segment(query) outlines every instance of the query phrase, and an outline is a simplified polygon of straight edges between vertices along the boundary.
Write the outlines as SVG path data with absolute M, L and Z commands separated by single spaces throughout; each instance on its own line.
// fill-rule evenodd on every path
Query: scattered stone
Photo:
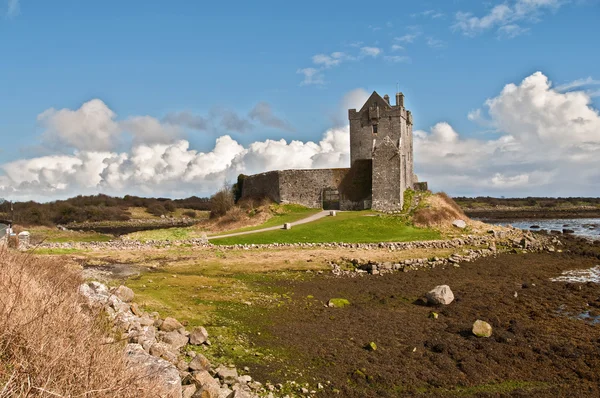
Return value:
M 129 344 L 126 348 L 125 354 L 130 367 L 134 368 L 141 376 L 140 379 L 146 378 L 151 382 L 155 382 L 158 384 L 152 387 L 157 389 L 156 396 L 175 397 L 182 397 L 182 392 L 181 379 L 178 371 L 176 367 L 163 359 L 151 355 L 145 352 L 141 345 L 137 344 Z
M 159 326 L 159 329 L 163 331 L 168 332 L 175 331 L 183 327 L 180 322 L 179 322 L 175 319 L 171 317 L 166 317 Z
M 162 337 L 162 341 L 170 345 L 173 351 L 177 351 L 181 348 L 188 344 L 188 338 L 184 335 L 183 335 L 176 331 L 172 331 L 167 333 Z
M 480 320 L 476 320 L 473 325 L 472 330 L 472 332 L 475 336 L 480 337 L 490 337 L 492 334 L 492 326 L 488 323 L 484 321 Z
M 201 370 L 210 371 L 211 367 L 211 365 L 208 359 L 203 355 L 198 353 L 195 356 L 189 364 L 189 368 L 194 371 L 199 371 Z
M 239 377 L 236 369 L 234 368 L 229 368 L 222 365 L 215 370 L 216 371 L 216 375 L 225 383 L 229 385 L 232 385 L 236 383 L 238 378 Z
M 123 285 L 121 285 L 115 290 L 114 295 L 124 302 L 128 303 L 132 301 L 133 301 L 134 295 L 134 294 L 133 290 Z
M 433 312 L 433 311 L 429 313 L 429 318 L 436 319 L 438 319 L 439 315 L 437 312 Z
M 372 342 L 371 342 L 366 345 L 365 346 L 364 348 L 369 351 L 375 351 L 377 350 L 377 346 L 376 343 Z
M 453 293 L 448 285 L 441 285 L 436 287 L 426 294 L 427 302 L 432 305 L 447 305 L 451 303 L 454 299 Z
M 329 307 L 338 308 L 342 308 L 346 306 L 350 305 L 350 301 L 346 299 L 342 298 L 333 298 L 329 300 L 327 306 Z
M 453 221 L 452 225 L 455 227 L 462 229 L 466 228 L 467 225 L 465 221 L 463 220 L 458 219 Z
M 206 342 L 208 338 L 208 333 L 204 327 L 197 327 L 193 329 L 189 336 L 190 344 L 195 345 L 200 345 Z
M 184 385 L 182 388 L 182 398 L 192 398 L 194 395 L 197 389 L 195 384 L 191 384 L 187 385 Z
M 196 386 L 198 390 L 195 395 L 202 398 L 220 398 L 220 383 L 215 379 L 206 371 L 199 371 L 193 373 L 193 382 Z

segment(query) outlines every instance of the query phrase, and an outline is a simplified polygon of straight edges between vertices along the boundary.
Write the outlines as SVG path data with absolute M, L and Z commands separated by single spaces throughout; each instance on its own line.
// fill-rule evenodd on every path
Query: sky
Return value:
M 45 201 L 95 193 L 169 197 L 208 196 L 241 173 L 252 174 L 275 169 L 349 167 L 348 108 L 359 108 L 372 91 L 393 96 L 398 87 L 405 95 L 405 106 L 414 113 L 415 169 L 420 181 L 428 181 L 430 189 L 458 196 L 600 196 L 600 53 L 597 42 L 600 32 L 600 0 L 411 1 L 382 2 L 375 8 L 356 1 L 250 2 L 144 1 L 0 0 L 0 198 Z

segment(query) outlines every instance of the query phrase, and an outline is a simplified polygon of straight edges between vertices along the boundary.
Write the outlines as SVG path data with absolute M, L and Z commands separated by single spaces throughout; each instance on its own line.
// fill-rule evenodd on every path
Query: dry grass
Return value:
M 151 397 L 152 386 L 142 387 L 143 382 L 132 371 L 127 369 L 121 343 L 107 343 L 105 338 L 109 329 L 106 318 L 99 313 L 88 309 L 77 289 L 81 281 L 79 275 L 68 270 L 56 260 L 40 258 L 13 252 L 0 248 L 0 397 Z
M 451 228 L 453 221 L 459 219 L 463 220 L 469 223 L 469 219 L 458 205 L 446 194 L 442 192 L 430 196 L 425 199 L 424 207 L 417 210 L 413 218 L 413 221 L 416 226 L 442 229 Z

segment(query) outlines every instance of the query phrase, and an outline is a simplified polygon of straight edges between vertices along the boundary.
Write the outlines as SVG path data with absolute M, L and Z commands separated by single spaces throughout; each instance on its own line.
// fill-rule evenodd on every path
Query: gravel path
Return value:
M 283 223 L 282 225 L 255 230 L 240 232 L 222 235 L 212 236 L 206 237 L 209 239 L 215 239 L 231 237 L 250 234 L 263 232 L 276 230 L 283 229 Z M 312 215 L 308 217 L 291 223 L 292 226 L 300 225 L 318 220 L 329 215 L 330 211 L 325 210 L 318 213 Z

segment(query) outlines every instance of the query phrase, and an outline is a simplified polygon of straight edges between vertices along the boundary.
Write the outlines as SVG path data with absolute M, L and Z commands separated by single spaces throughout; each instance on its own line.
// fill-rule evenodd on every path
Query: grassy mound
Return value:
M 0 248 L 0 330 L 0 397 L 49 397 L 53 396 L 110 397 L 151 397 L 151 393 L 140 387 L 140 380 L 126 368 L 122 344 L 106 344 L 107 322 L 103 316 L 82 311 L 84 302 L 77 289 L 81 281 L 77 274 L 66 269 L 57 261 L 14 253 Z
M 460 207 L 446 194 L 442 192 L 426 197 L 423 204 L 415 212 L 413 218 L 413 222 L 416 226 L 423 227 L 443 229 L 452 227 L 452 222 L 458 219 L 466 221 L 468 224 L 469 220 Z

